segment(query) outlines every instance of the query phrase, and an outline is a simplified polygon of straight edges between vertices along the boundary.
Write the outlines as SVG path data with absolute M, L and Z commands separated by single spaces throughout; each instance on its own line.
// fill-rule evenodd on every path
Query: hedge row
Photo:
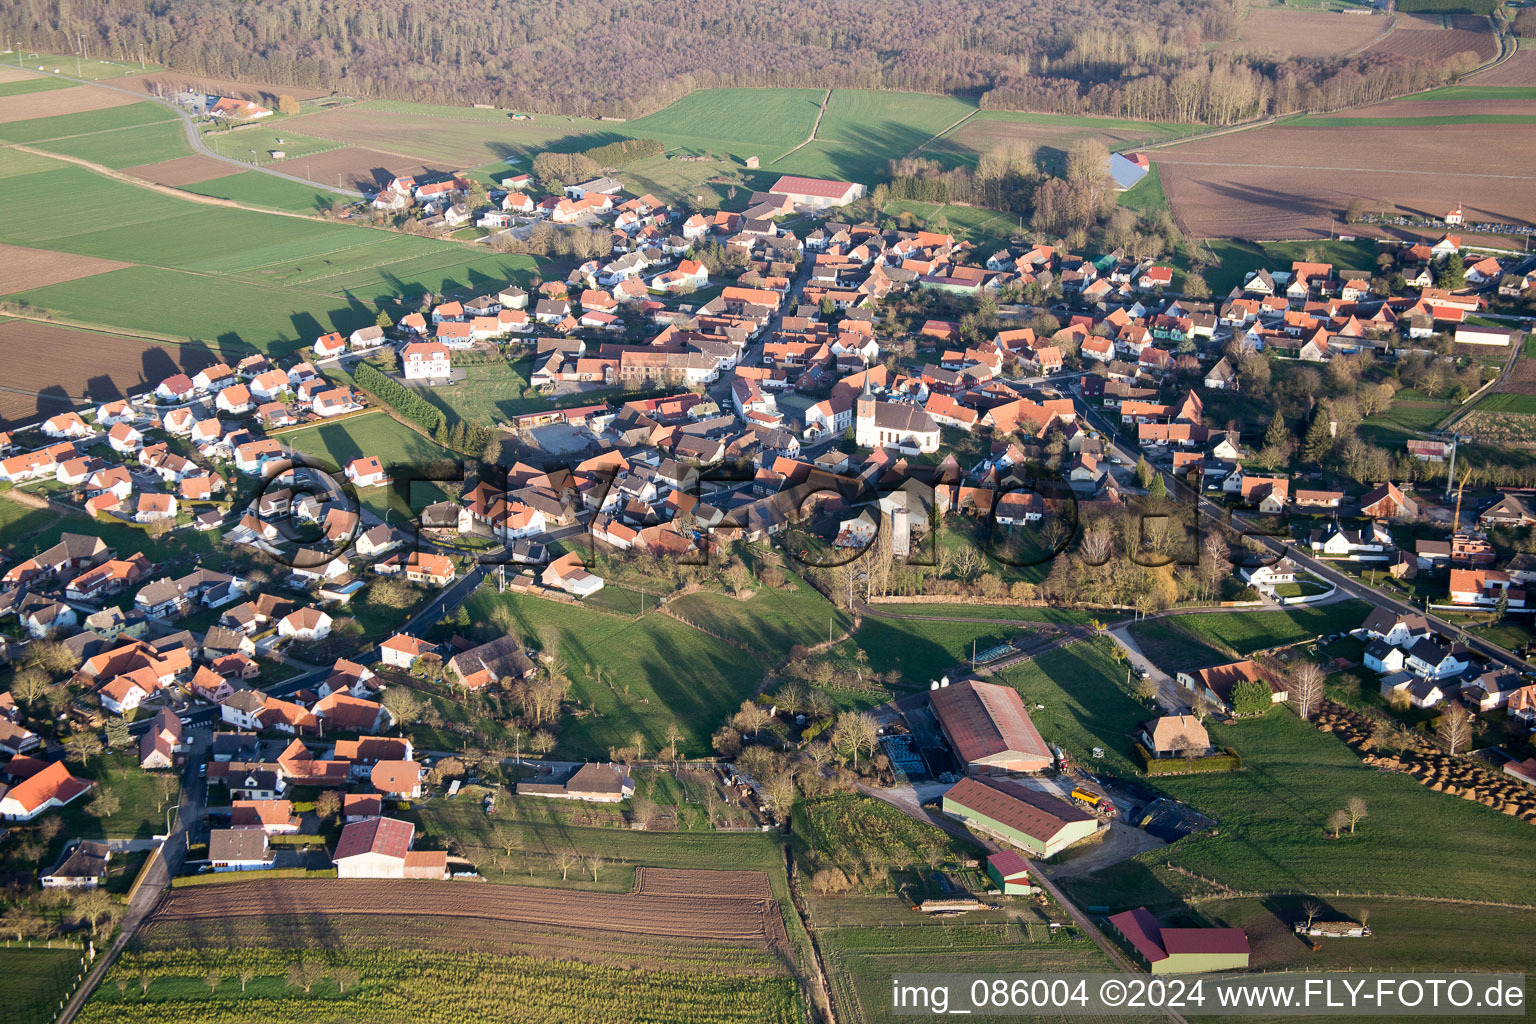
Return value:
M 1145 774 L 1151 776 L 1208 773 L 1222 773 L 1243 770 L 1243 760 L 1231 746 L 1224 748 L 1225 753 L 1212 755 L 1192 760 L 1180 758 L 1157 759 L 1141 744 L 1136 741 L 1134 748 L 1136 755 L 1142 762 Z
M 435 435 L 441 428 L 443 421 L 442 413 L 420 396 L 368 363 L 358 363 L 354 369 L 353 376 L 358 386 L 393 408 L 397 412 Z
M 661 155 L 666 149 L 662 143 L 653 139 L 625 139 L 586 150 L 584 155 L 601 166 L 610 167 L 619 167 L 641 160 Z

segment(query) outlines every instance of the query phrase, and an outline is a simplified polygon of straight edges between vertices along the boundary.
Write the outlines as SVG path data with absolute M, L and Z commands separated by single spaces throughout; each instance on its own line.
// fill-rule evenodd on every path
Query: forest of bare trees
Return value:
M 972 95 L 989 107 L 1223 124 L 1259 115 L 1368 102 L 1441 81 L 1468 68 L 1477 58 L 1462 53 L 1440 63 L 1383 54 L 1283 61 L 1209 46 L 1234 38 L 1248 0 L 1124 0 L 1085 6 L 1061 0 L 1002 0 L 984 5 L 961 0 L 891 0 L 874 13 L 852 0 L 721 0 L 704 6 L 640 0 L 620 5 L 574 0 L 557 5 L 470 0 L 383 5 L 356 0 L 280 0 L 259 4 L 230 0 L 75 0 L 16 0 L 0 7 L 0 33 L 43 51 L 72 51 L 78 33 L 92 56 L 151 59 L 185 73 L 337 90 L 341 94 L 451 103 L 477 102 L 575 115 L 630 116 L 653 111 L 699 87 L 780 86 L 877 88 Z

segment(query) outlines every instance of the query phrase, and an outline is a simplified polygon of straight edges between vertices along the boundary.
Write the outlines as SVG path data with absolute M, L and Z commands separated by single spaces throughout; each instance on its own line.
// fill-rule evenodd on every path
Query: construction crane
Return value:
M 1460 513 L 1464 488 L 1466 483 L 1470 477 L 1472 471 L 1469 467 L 1463 475 L 1460 483 L 1456 489 L 1456 501 L 1452 529 L 1453 538 L 1460 532 Z
M 1454 431 L 1447 432 L 1414 432 L 1418 438 L 1435 442 L 1447 446 L 1449 450 L 1446 458 L 1448 462 L 1444 499 L 1449 500 L 1455 487 L 1455 473 L 1457 449 L 1459 442 L 1462 438 Z

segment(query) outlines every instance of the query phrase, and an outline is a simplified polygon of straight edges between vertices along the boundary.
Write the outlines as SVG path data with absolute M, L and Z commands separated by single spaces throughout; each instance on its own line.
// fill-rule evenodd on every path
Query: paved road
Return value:
M 934 826 L 971 844 L 981 846 L 988 854 L 1000 849 L 995 843 L 967 829 L 957 821 L 918 803 L 919 796 L 909 786 L 899 790 L 886 790 L 858 784 L 857 791 L 893 806 L 914 819 Z M 1025 857 L 1031 879 L 1043 888 L 1072 918 L 1077 928 L 1099 946 L 1116 968 L 1128 974 L 1142 973 L 1102 932 L 1094 921 L 1065 895 L 1034 861 Z M 1178 1024 L 1187 1024 L 1185 1018 L 1170 1009 L 1164 1015 Z
M 1199 495 L 1183 481 L 1160 469 L 1170 496 L 1185 501 L 1195 500 L 1198 510 L 1206 516 L 1248 531 L 1252 539 L 1272 555 L 1289 557 L 1298 566 L 1334 584 L 1343 596 L 1334 599 L 1355 598 L 1400 614 L 1421 614 L 1442 635 L 1464 644 L 1488 661 L 1526 673 L 1531 672 L 1531 666 L 1524 659 L 1417 606 L 1359 582 L 1291 543 L 1264 535 L 1259 524 L 1250 517 L 1232 512 L 1203 495 Z M 1079 390 L 1073 396 L 1086 419 L 1099 427 L 1111 449 L 1132 464 L 1140 456 L 1118 440 L 1118 429 L 1085 401 Z
M 471 596 L 491 568 L 480 564 L 440 593 L 398 628 L 397 632 L 417 634 L 420 629 L 457 610 Z M 264 692 L 273 697 L 287 697 L 302 689 L 314 686 L 330 674 L 332 666 L 324 666 L 297 675 L 265 688 Z M 359 654 L 355 660 L 365 664 L 380 660 L 380 652 L 376 646 Z
M 196 153 L 245 170 L 253 170 L 279 178 L 311 187 L 320 187 L 356 199 L 366 198 L 362 192 L 337 186 L 323 185 L 309 179 L 260 165 L 227 157 L 213 150 L 205 144 L 194 120 L 186 110 L 168 100 L 111 84 L 109 80 L 100 81 L 82 78 L 54 71 L 41 72 L 57 78 L 131 95 L 137 99 L 158 103 L 176 112 L 184 124 L 187 140 Z
M 201 827 L 206 799 L 206 783 L 198 773 L 198 766 L 204 763 L 211 736 L 210 730 L 199 728 L 187 732 L 190 747 L 182 777 L 182 794 L 173 825 L 164 842 L 161 855 L 150 862 L 149 873 L 139 886 L 124 916 L 116 939 L 104 954 L 100 955 L 57 1019 L 55 1024 L 70 1024 L 111 965 L 128 945 L 145 919 L 154 911 L 172 878 L 179 874 L 186 854 L 189 832 Z

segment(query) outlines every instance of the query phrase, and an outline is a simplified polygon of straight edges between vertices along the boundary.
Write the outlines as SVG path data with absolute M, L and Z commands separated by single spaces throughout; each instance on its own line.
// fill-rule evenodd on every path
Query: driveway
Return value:
M 1143 852 L 1166 845 L 1163 841 L 1139 829 L 1119 821 L 1112 821 L 1107 831 L 1100 839 L 1059 865 L 1037 864 L 1054 881 L 1082 876 L 1102 868 L 1128 860 Z

